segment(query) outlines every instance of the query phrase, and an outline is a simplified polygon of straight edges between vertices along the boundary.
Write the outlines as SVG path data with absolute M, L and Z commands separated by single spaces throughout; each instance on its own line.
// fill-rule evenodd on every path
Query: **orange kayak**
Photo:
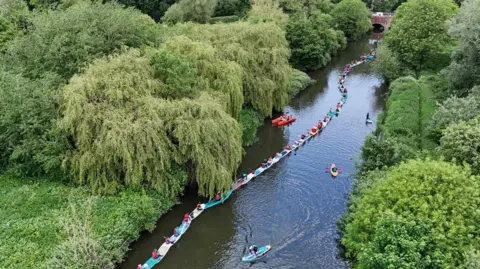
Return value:
M 277 118 L 272 120 L 272 124 L 276 124 L 281 121 L 285 119 L 283 118 L 285 117 L 281 116 Z
M 294 117 L 292 117 L 288 120 L 283 120 L 278 122 L 278 126 L 281 126 L 289 124 L 294 122 L 295 120 L 296 122 L 296 118 Z

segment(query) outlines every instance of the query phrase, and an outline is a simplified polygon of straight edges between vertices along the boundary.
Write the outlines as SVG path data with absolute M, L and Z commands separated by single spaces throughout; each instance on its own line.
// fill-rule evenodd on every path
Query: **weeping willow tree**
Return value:
M 95 190 L 105 193 L 114 193 L 121 185 L 132 186 L 148 185 L 167 195 L 174 195 L 181 191 L 183 182 L 173 175 L 172 166 L 187 164 L 199 185 L 201 194 L 213 195 L 216 190 L 225 190 L 232 181 L 235 170 L 242 156 L 241 137 L 241 130 L 235 119 L 229 116 L 215 98 L 208 97 L 206 92 L 192 99 L 165 99 L 161 97 L 170 80 L 161 81 L 155 77 L 155 69 L 150 63 L 149 58 L 142 55 L 136 50 L 128 50 L 122 54 L 96 60 L 85 70 L 84 74 L 74 76 L 68 85 L 63 88 L 61 96 L 61 105 L 62 117 L 59 123 L 60 128 L 70 136 L 71 147 L 63 162 L 64 167 L 72 171 L 78 182 L 88 184 Z M 174 64 L 176 61 L 166 61 L 165 64 Z
M 280 6 L 279 2 L 275 0 L 252 0 L 252 6 L 248 14 L 249 20 L 253 22 L 267 21 L 275 23 L 284 29 L 288 23 L 289 18 L 287 14 L 285 14 Z
M 175 161 L 178 163 L 187 163 L 192 172 L 194 170 L 194 177 L 199 186 L 199 193 L 213 196 L 217 190 L 223 191 L 229 188 L 232 182 L 237 167 L 241 160 L 243 152 L 242 145 L 242 131 L 237 121 L 224 112 L 222 106 L 217 102 L 207 93 L 203 93 L 198 99 L 185 99 L 177 101 L 166 101 L 158 108 L 159 114 L 166 122 L 165 128 L 170 137 L 175 143 Z
M 288 62 L 290 54 L 284 31 L 274 23 L 260 23 L 254 24 L 247 22 L 238 22 L 227 24 L 201 25 L 191 23 L 179 24 L 171 28 L 162 28 L 170 35 L 185 35 L 196 41 L 209 42 L 218 52 L 221 59 L 235 62 L 242 67 L 243 75 L 243 90 L 245 102 L 250 104 L 265 116 L 270 116 L 273 109 L 280 110 L 288 103 L 290 87 L 289 79 L 293 71 Z
M 238 119 L 244 101 L 242 83 L 242 70 L 240 66 L 234 62 L 229 60 L 222 60 L 219 55 L 216 49 L 209 44 L 206 43 L 193 41 L 185 36 L 179 36 L 168 40 L 164 44 L 165 49 L 172 53 L 180 55 L 190 60 L 196 67 L 198 74 L 196 81 L 200 90 L 209 91 L 215 91 L 224 94 L 218 95 L 221 104 L 225 104 L 225 110 L 233 117 Z

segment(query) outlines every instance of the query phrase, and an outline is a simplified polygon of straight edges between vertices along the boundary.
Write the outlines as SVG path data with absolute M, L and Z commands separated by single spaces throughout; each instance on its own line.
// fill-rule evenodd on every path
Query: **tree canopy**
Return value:
M 210 43 L 218 52 L 220 59 L 235 62 L 242 68 L 243 76 L 243 91 L 245 103 L 250 104 L 265 116 L 271 115 L 273 109 L 281 110 L 286 104 L 289 98 L 290 84 L 290 77 L 293 71 L 289 64 L 288 60 L 290 53 L 284 31 L 273 22 L 255 24 L 248 22 L 236 22 L 228 24 L 200 25 L 191 23 L 179 24 L 172 28 L 165 29 L 170 36 L 179 35 L 184 35 L 195 41 Z
M 161 96 L 172 80 L 155 78 L 155 65 L 146 56 L 142 57 L 137 51 L 131 50 L 120 55 L 97 60 L 81 75 L 74 76 L 62 92 L 61 104 L 62 112 L 61 128 L 72 137 L 69 153 L 64 162 L 65 167 L 71 168 L 79 182 L 87 183 L 97 190 L 108 193 L 115 192 L 121 185 L 132 186 L 147 184 L 164 193 L 175 192 L 181 187 L 170 174 L 171 163 L 185 164 L 189 163 L 199 184 L 201 193 L 212 195 L 218 190 L 223 190 L 229 187 L 237 165 L 242 156 L 240 127 L 234 119 L 226 114 L 219 104 L 203 94 L 199 99 L 164 100 Z M 153 62 L 157 65 L 161 64 L 165 65 L 164 69 L 172 68 L 178 62 L 172 61 Z M 173 80 L 174 87 L 178 81 Z M 154 58 L 159 54 L 152 54 Z
M 471 175 L 468 167 L 457 166 L 448 162 L 428 160 L 412 160 L 392 168 L 380 178 L 375 178 L 382 174 L 374 173 L 370 176 L 374 178 L 364 179 L 374 183 L 368 188 L 364 188 L 360 195 L 350 207 L 351 215 L 347 216 L 345 234 L 342 240 L 342 244 L 347 247 L 347 256 L 357 258 L 357 268 L 457 268 L 465 262 L 464 252 L 468 251 L 470 246 L 478 244 L 477 234 L 479 213 L 476 208 L 480 205 L 479 178 Z
M 130 8 L 124 9 L 121 5 L 110 3 L 103 4 L 96 2 L 81 2 L 64 10 L 46 11 L 38 14 L 31 19 L 32 25 L 25 35 L 14 40 L 7 50 L 5 59 L 8 64 L 22 69 L 25 75 L 32 78 L 38 78 L 46 72 L 55 72 L 67 80 L 74 74 L 78 72 L 94 59 L 107 55 L 118 50 L 123 46 L 134 47 L 139 47 L 149 44 L 153 44 L 158 36 L 155 24 L 152 19 L 136 10 Z
M 356 39 L 361 36 L 365 34 L 369 31 L 371 27 L 370 12 L 367 8 L 364 3 L 359 0 L 343 0 L 335 6 L 331 12 L 334 19 L 334 23 L 336 28 L 344 32 L 345 36 L 349 39 Z
M 454 159 L 460 164 L 464 162 L 468 163 L 471 167 L 474 174 L 479 174 L 480 170 L 480 153 L 478 150 L 480 147 L 480 118 L 477 117 L 467 122 L 462 122 L 448 126 L 443 132 L 443 135 L 440 140 L 440 146 L 438 149 L 441 154 L 446 157 L 446 159 L 450 161 Z
M 299 13 L 295 16 L 291 16 L 286 29 L 286 37 L 292 50 L 292 54 L 290 60 L 293 66 L 302 70 L 314 70 L 324 66 L 331 60 L 331 56 L 336 54 L 337 50 L 345 48 L 346 44 L 345 38 L 342 31 L 335 31 L 331 25 L 333 18 L 327 14 L 323 14 L 316 12 L 309 17 L 303 13 Z
M 174 23 L 190 21 L 201 23 L 205 23 L 208 22 L 214 13 L 217 5 L 217 0 L 181 0 L 169 7 L 162 19 L 165 22 L 170 23 Z
M 393 19 L 390 30 L 386 32 L 385 39 L 385 43 L 400 63 L 408 69 L 419 71 L 423 69 L 438 70 L 448 65 L 448 57 L 451 51 L 452 39 L 447 33 L 447 29 L 446 22 L 456 14 L 458 7 L 450 0 L 411 0 L 401 5 L 397 10 Z
M 480 0 L 467 0 L 462 3 L 460 11 L 451 24 L 449 30 L 451 36 L 458 40 L 459 43 L 453 55 L 451 64 L 445 71 L 447 75 L 449 84 L 454 93 L 460 96 L 464 96 L 468 94 L 468 91 L 476 85 L 480 85 L 480 60 L 478 56 L 480 49 L 480 41 L 478 37 L 480 34 L 480 17 L 477 15 L 480 14 Z

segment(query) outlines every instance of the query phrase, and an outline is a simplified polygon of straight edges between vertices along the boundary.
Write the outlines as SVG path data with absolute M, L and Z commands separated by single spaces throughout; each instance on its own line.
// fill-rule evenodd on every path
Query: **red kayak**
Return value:
M 283 115 L 277 118 L 272 120 L 272 124 L 276 124 L 279 123 L 279 122 L 284 120 L 284 116 Z
M 278 122 L 278 126 L 281 126 L 289 124 L 294 122 L 295 120 L 296 122 L 296 118 L 294 117 L 289 118 L 291 119 L 285 120 L 285 119 L 281 121 Z

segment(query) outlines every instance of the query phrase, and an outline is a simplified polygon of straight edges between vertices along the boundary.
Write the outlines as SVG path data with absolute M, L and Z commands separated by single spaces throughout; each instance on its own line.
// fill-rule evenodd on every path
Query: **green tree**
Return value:
M 458 8 L 451 0 L 412 0 L 401 5 L 397 10 L 392 22 L 391 29 L 386 34 L 385 39 L 385 43 L 402 66 L 406 68 L 418 72 L 425 69 L 434 70 L 439 70 L 449 64 L 447 61 L 451 51 L 452 39 L 447 33 L 446 21 L 450 19 L 455 15 Z
M 0 68 L 0 106 L 3 110 L 0 114 L 0 157 L 0 168 L 14 168 L 15 172 L 38 176 L 50 172 L 59 172 L 61 161 L 59 155 L 62 151 L 63 141 L 52 130 L 52 122 L 56 117 L 56 102 L 55 87 L 60 79 L 55 75 L 49 74 L 42 78 L 35 80 L 28 79 L 19 74 Z
M 180 0 L 180 1 L 172 5 L 166 12 L 162 19 L 166 23 L 174 23 L 190 21 L 194 22 L 203 23 L 207 23 L 210 19 L 214 13 L 217 5 L 217 0 Z
M 388 211 L 375 223 L 374 233 L 371 240 L 367 245 L 364 251 L 359 255 L 357 268 L 431 268 L 435 266 L 435 263 L 427 253 L 429 253 L 429 248 L 434 242 L 432 235 L 432 221 L 424 218 L 412 218 L 408 220 Z
M 35 78 L 41 77 L 45 72 L 54 72 L 60 75 L 66 80 L 83 68 L 94 59 L 115 52 L 123 46 L 138 47 L 148 44 L 152 44 L 158 37 L 155 22 L 147 16 L 131 8 L 125 9 L 117 4 L 108 3 L 104 4 L 87 2 L 82 2 L 63 10 L 51 11 L 40 13 L 32 18 L 32 26 L 26 35 L 16 38 L 7 50 L 6 55 L 7 64 L 13 67 L 21 68 L 28 77 Z
M 293 66 L 302 70 L 314 70 L 324 66 L 331 60 L 331 55 L 335 54 L 345 42 L 340 39 L 344 39 L 343 35 L 339 38 L 335 30 L 329 25 L 333 18 L 329 15 L 325 14 L 319 14 L 318 12 L 308 18 L 304 13 L 299 13 L 295 16 L 290 16 L 289 22 L 286 29 L 286 37 L 292 50 L 290 60 Z
M 434 123 L 437 129 L 441 131 L 445 129 L 449 125 L 458 123 L 462 121 L 467 121 L 476 117 L 480 114 L 480 86 L 478 86 L 471 90 L 471 94 L 465 97 L 461 98 L 453 96 L 444 101 L 438 108 L 435 112 L 433 116 Z
M 170 6 L 174 4 L 177 1 L 173 0 L 119 0 L 118 2 L 127 6 L 134 7 L 151 16 L 154 20 L 159 21 L 159 19 L 163 16 Z
M 219 58 L 237 63 L 241 67 L 243 75 L 243 92 L 245 103 L 250 105 L 264 116 L 270 116 L 273 109 L 280 110 L 286 105 L 290 97 L 291 87 L 290 79 L 293 71 L 288 61 L 290 53 L 284 31 L 275 23 L 271 22 L 264 23 L 236 22 L 227 24 L 201 25 L 192 23 L 178 24 L 174 27 L 164 28 L 167 36 L 184 35 L 193 40 L 209 43 L 217 50 Z
M 450 35 L 459 41 L 459 44 L 452 58 L 452 62 L 446 70 L 446 73 L 450 87 L 454 93 L 460 96 L 466 96 L 472 87 L 480 84 L 480 59 L 478 56 L 480 52 L 480 40 L 477 38 L 480 33 L 480 9 L 480 0 L 467 0 L 462 5 L 459 13 L 454 19 L 450 26 L 449 31 Z
M 473 245 L 479 244 L 475 235 L 478 230 L 478 220 L 480 213 L 477 209 L 480 204 L 479 178 L 471 175 L 469 167 L 461 167 L 448 162 L 428 160 L 412 160 L 391 168 L 385 176 L 379 179 L 360 179 L 373 182 L 370 188 L 364 188 L 359 195 L 349 207 L 349 213 L 346 219 L 345 234 L 341 241 L 347 250 L 346 256 L 358 261 L 357 268 L 373 268 L 369 265 L 375 264 L 375 268 L 400 268 L 404 267 L 421 268 L 457 268 L 465 263 L 464 253 Z M 373 173 L 369 176 L 377 177 L 378 173 Z
M 225 16 L 240 15 L 244 15 L 251 6 L 251 2 L 248 0 L 225 0 L 221 1 L 218 1 L 214 14 L 214 16 Z
M 346 37 L 354 40 L 368 32 L 370 30 L 371 26 L 370 12 L 367 8 L 364 3 L 359 0 L 343 0 L 335 6 L 331 12 L 331 13 L 334 18 L 334 23 L 336 28 L 344 32 Z
M 455 159 L 460 164 L 464 162 L 468 163 L 472 168 L 473 173 L 478 174 L 480 171 L 480 153 L 478 150 L 480 147 L 480 119 L 478 117 L 467 122 L 462 122 L 448 126 L 443 132 L 443 135 L 440 141 L 439 153 L 443 154 L 447 160 L 451 160 Z
M 413 71 L 409 70 L 403 65 L 399 61 L 392 52 L 386 45 L 382 44 L 376 51 L 376 60 L 371 63 L 373 69 L 376 73 L 380 74 L 388 80 L 393 81 L 398 78 L 405 76 L 414 75 Z
M 198 183 L 200 194 L 213 196 L 217 190 L 226 190 L 230 185 L 243 152 L 241 145 L 241 130 L 238 122 L 227 114 L 215 98 L 205 93 L 194 99 L 168 100 L 161 98 L 169 82 L 173 82 L 177 88 L 177 80 L 158 80 L 155 75 L 159 62 L 153 61 L 154 67 L 150 65 L 151 61 L 134 50 L 130 50 L 118 56 L 95 60 L 82 75 L 74 76 L 62 92 L 62 119 L 59 126 L 71 137 L 70 149 L 64 161 L 64 166 L 74 173 L 76 180 L 81 183 L 86 183 L 97 191 L 109 193 L 117 191 L 122 185 L 133 186 L 148 185 L 165 194 L 178 193 L 183 186 L 172 173 L 172 164 L 187 165 L 193 179 Z M 163 61 L 164 66 L 163 70 L 171 70 L 177 61 Z
M 359 171 L 360 175 L 366 175 L 370 171 L 378 169 L 383 169 L 397 164 L 405 160 L 415 157 L 416 153 L 413 149 L 400 142 L 393 136 L 387 133 L 382 135 L 382 139 L 379 140 L 373 135 L 368 136 L 362 148 L 361 155 L 361 162 Z
M 392 11 L 395 7 L 398 7 L 403 0 L 363 0 L 369 9 L 376 12 L 388 12 Z

